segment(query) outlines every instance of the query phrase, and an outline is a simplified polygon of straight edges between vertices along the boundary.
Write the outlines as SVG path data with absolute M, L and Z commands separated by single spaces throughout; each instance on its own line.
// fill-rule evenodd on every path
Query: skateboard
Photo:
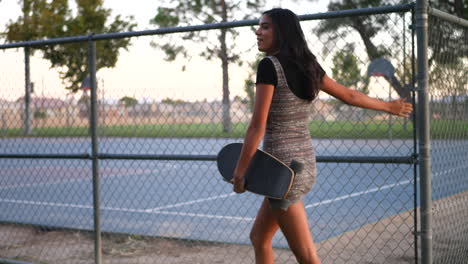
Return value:
M 302 170 L 303 164 L 293 160 L 289 166 L 284 163 L 272 155 L 264 151 L 257 149 L 249 165 L 245 175 L 245 189 L 253 193 L 276 199 L 284 199 L 291 188 L 295 175 Z M 243 145 L 242 143 L 232 143 L 223 147 L 217 155 L 217 163 L 218 169 L 224 180 L 228 182 L 231 182 L 234 170 L 237 164 Z

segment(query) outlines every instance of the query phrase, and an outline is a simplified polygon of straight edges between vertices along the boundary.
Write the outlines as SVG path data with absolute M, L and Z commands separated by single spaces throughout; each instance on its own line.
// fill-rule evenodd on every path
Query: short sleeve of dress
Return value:
M 267 58 L 263 58 L 259 63 L 258 65 L 256 79 L 256 84 L 262 83 L 265 84 L 271 84 L 275 86 L 277 85 L 277 80 L 276 71 L 273 64 L 271 60 Z

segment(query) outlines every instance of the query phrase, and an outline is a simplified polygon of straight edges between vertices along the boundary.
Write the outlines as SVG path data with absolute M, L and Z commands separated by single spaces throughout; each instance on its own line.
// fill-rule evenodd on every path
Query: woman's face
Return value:
M 274 29 L 274 27 L 271 18 L 267 15 L 263 15 L 260 20 L 258 29 L 256 30 L 257 42 L 258 47 L 259 51 L 265 52 L 269 55 L 273 54 L 277 51 L 275 34 Z

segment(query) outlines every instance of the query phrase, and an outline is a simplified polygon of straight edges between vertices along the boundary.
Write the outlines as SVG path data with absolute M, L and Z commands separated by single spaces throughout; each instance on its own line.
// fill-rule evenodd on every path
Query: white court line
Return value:
M 11 189 L 20 188 L 39 187 L 45 185 L 54 185 L 81 182 L 87 181 L 91 182 L 93 178 L 87 177 L 85 178 L 67 179 L 63 179 L 54 181 L 46 182 L 29 183 L 23 184 L 12 184 L 8 185 L 0 186 L 0 190 Z M 123 173 L 119 172 L 117 173 L 113 173 L 110 175 L 105 175 L 105 176 L 101 174 L 100 177 L 102 179 L 110 179 L 118 177 L 124 177 L 129 174 L 128 173 L 122 172 Z M 148 169 L 139 169 L 134 172 L 135 173 L 139 175 L 144 175 L 152 172 Z M 39 167 L 42 168 L 44 167 Z
M 150 209 L 146 209 L 147 212 L 154 212 L 158 211 L 162 209 L 166 209 L 184 206 L 202 202 L 224 198 L 235 195 L 237 194 L 234 192 L 231 193 L 222 195 L 214 196 L 206 198 L 196 200 L 168 205 Z
M 410 179 L 405 181 L 403 181 L 396 183 L 392 184 L 374 188 L 364 191 L 354 193 L 342 196 L 332 199 L 322 201 L 311 204 L 305 206 L 306 209 L 323 205 L 332 203 L 338 201 L 354 197 L 371 193 L 376 192 L 394 187 L 411 183 Z
M 29 184 L 17 184 L 1 186 L 0 189 L 0 190 L 9 189 L 22 188 L 37 187 L 45 185 L 51 185 L 69 183 L 73 183 L 83 181 L 90 181 L 93 179 L 88 179 L 84 178 L 82 179 L 62 180 L 55 181 L 49 182 L 27 183 Z
M 143 213 L 159 215 L 169 215 L 184 216 L 205 218 L 220 219 L 232 220 L 243 221 L 253 221 L 254 218 L 231 216 L 204 214 L 186 213 L 180 212 L 160 211 L 156 211 L 152 212 L 145 209 L 133 209 L 123 208 L 105 207 L 101 207 L 101 210 L 105 210 L 122 212 Z M 0 199 L 0 202 L 20 204 L 26 205 L 43 206 L 64 207 L 68 208 L 89 209 L 93 209 L 93 206 L 85 205 L 69 204 L 46 202 L 41 202 L 20 200 L 6 199 Z
M 254 218 L 244 217 L 232 216 L 228 216 L 212 215 L 204 214 L 186 213 L 178 212 L 162 211 L 158 211 L 155 213 L 160 214 L 171 215 L 182 216 L 201 217 L 206 218 L 225 219 L 229 220 L 248 221 L 253 221 L 256 219 Z
M 102 210 L 106 210 L 122 212 L 127 212 L 168 215 L 185 216 L 206 218 L 222 219 L 244 221 L 253 221 L 254 218 L 218 215 L 202 214 L 165 211 L 159 211 L 162 209 L 172 208 L 184 205 L 227 197 L 234 195 L 236 193 L 231 193 L 222 195 L 176 204 L 164 206 L 152 209 L 133 209 L 125 208 L 105 207 L 101 207 Z M 311 204 L 305 206 L 306 209 L 323 205 L 354 197 L 371 193 L 387 189 L 394 187 L 411 183 L 410 179 L 396 183 L 374 188 L 364 191 L 358 192 Z M 93 206 L 87 205 L 70 204 L 46 202 L 41 202 L 21 200 L 5 199 L 0 199 L 0 202 L 31 205 L 63 207 L 85 209 L 93 209 Z
M 62 207 L 72 208 L 87 209 L 93 209 L 93 206 L 89 205 L 69 204 L 60 203 L 46 202 L 30 201 L 24 200 L 2 199 L 0 199 L 0 202 L 11 203 L 29 205 L 43 206 Z M 107 210 L 111 210 L 127 212 L 145 212 L 145 210 L 137 209 L 118 208 L 106 207 L 101 207 L 101 209 Z
M 460 166 L 459 166 L 444 170 L 440 171 L 435 171 L 433 172 L 433 176 L 436 177 L 442 176 L 447 174 L 451 174 L 459 170 L 460 170 L 468 168 L 466 165 L 462 165 Z

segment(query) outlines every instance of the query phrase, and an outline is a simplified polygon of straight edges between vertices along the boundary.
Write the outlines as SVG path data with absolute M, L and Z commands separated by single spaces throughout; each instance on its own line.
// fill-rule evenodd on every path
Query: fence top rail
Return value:
M 149 30 L 126 32 L 95 34 L 67 37 L 48 39 L 42 40 L 24 41 L 0 45 L 0 49 L 6 49 L 26 47 L 32 47 L 79 42 L 93 41 L 111 39 L 126 38 L 151 35 L 157 35 L 197 31 L 221 29 L 240 27 L 251 26 L 257 25 L 259 20 L 257 19 L 252 19 L 250 20 L 244 20 L 228 22 L 199 25 L 178 27 L 171 27 Z M 298 16 L 301 21 L 350 17 L 356 16 L 371 15 L 402 12 L 408 12 L 414 8 L 414 3 L 407 3 L 409 4 L 390 5 L 386 6 L 366 8 L 342 10 L 311 14 L 301 15 Z
M 468 20 L 458 17 L 440 10 L 433 8 L 429 8 L 428 11 L 429 14 L 448 21 L 454 23 L 458 24 L 464 27 L 468 27 Z

